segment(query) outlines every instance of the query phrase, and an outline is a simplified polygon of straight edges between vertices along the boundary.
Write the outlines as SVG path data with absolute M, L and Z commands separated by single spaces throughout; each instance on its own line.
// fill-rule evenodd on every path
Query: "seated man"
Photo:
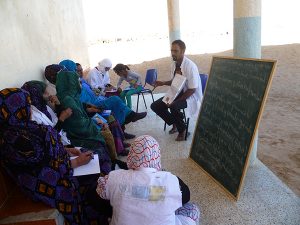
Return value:
M 113 208 L 113 213 L 111 225 L 156 225 L 160 224 L 169 225 L 195 225 L 199 223 L 200 212 L 198 207 L 192 203 L 188 203 L 190 199 L 190 194 L 189 189 L 185 183 L 179 178 L 169 172 L 161 171 L 160 148 L 156 140 L 152 136 L 144 135 L 139 137 L 132 143 L 129 154 L 127 159 L 127 163 L 129 170 L 117 170 L 110 172 L 107 176 L 98 178 L 98 185 L 96 190 L 101 198 L 109 200 Z
M 172 64 L 171 75 L 172 79 L 168 81 L 156 81 L 156 86 L 161 86 L 166 85 L 170 86 L 176 73 L 186 77 L 186 81 L 182 91 L 173 102 L 169 105 L 165 104 L 162 100 L 164 98 L 161 98 L 151 104 L 151 109 L 159 116 L 169 125 L 173 125 L 173 128 L 168 132 L 171 134 L 179 132 L 176 141 L 184 141 L 185 139 L 186 127 L 183 118 L 183 114 L 179 111 L 182 109 L 187 108 L 187 115 L 197 115 L 199 110 L 202 98 L 202 89 L 201 81 L 198 70 L 196 64 L 189 59 L 184 55 L 186 47 L 184 42 L 180 40 L 174 40 L 171 46 L 171 52 L 174 63 Z

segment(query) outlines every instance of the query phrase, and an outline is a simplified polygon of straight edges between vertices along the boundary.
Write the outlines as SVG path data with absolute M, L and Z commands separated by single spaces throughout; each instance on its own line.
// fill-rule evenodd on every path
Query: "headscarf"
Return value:
M 73 175 L 70 159 L 61 142 L 58 133 L 50 126 L 39 125 L 30 119 L 30 100 L 29 93 L 24 90 L 16 88 L 8 88 L 0 91 L 0 157 L 1 163 L 8 174 L 10 175 L 26 194 L 36 201 L 41 201 L 54 208 L 57 208 L 63 215 L 67 224 L 88 224 L 89 217 L 94 216 L 93 221 L 97 217 L 102 218 L 99 214 L 88 209 L 79 191 L 80 188 L 77 180 Z M 87 216 L 86 212 L 90 213 Z
M 47 107 L 47 103 L 43 97 L 43 95 L 46 89 L 46 84 L 40 81 L 38 81 L 32 80 L 34 81 L 29 81 L 24 84 L 21 88 L 22 89 L 28 91 L 30 95 L 31 103 L 33 105 L 40 111 L 44 113 L 51 121 L 52 119 L 51 114 L 48 112 Z
M 48 156 L 55 157 L 67 157 L 67 156 L 60 141 L 60 137 L 57 132 L 50 126 L 45 126 L 39 125 L 35 122 L 30 120 L 31 114 L 31 110 L 30 97 L 28 92 L 24 90 L 16 88 L 8 88 L 0 91 L 0 108 L 1 112 L 0 119 L 0 123 L 3 124 L 2 128 L 4 129 L 3 134 L 3 140 L 7 145 L 4 144 L 4 148 L 0 153 L 9 153 L 4 157 L 15 157 L 12 163 L 20 166 L 25 165 L 30 167 L 45 161 L 49 160 Z M 20 149 L 14 149 L 14 147 L 18 147 Z M 8 146 L 13 146 L 9 148 L 5 148 Z
M 76 69 L 77 67 L 75 62 L 71 60 L 67 59 L 62 61 L 58 64 L 61 66 L 64 66 L 67 70 L 68 71 L 76 72 Z
M 57 95 L 61 104 L 66 108 L 71 108 L 73 113 L 69 118 L 65 120 L 62 126 L 64 130 L 67 134 L 73 145 L 81 147 L 90 148 L 96 148 L 104 145 L 104 140 L 99 131 L 94 123 L 91 118 L 89 118 L 83 107 L 82 103 L 80 101 L 80 95 L 81 91 L 78 74 L 76 72 L 62 71 L 58 73 L 56 85 Z
M 102 60 L 98 63 L 98 67 L 96 68 L 98 68 L 100 72 L 104 73 L 108 71 L 105 71 L 106 66 L 107 67 L 110 68 L 112 67 L 112 63 L 110 59 L 106 58 Z
M 133 143 L 131 144 L 130 151 L 127 158 L 127 165 L 129 169 L 150 168 L 154 168 L 158 170 L 160 170 L 161 166 L 160 153 L 160 148 L 158 142 L 152 137 L 148 135 L 142 135 L 135 139 Z
M 8 89 L 3 89 L 0 93 L 0 123 L 2 127 L 2 125 L 17 126 L 25 126 L 28 122 L 31 114 L 30 105 L 30 98 L 29 93 L 20 89 L 16 88 L 6 88 Z
M 51 64 L 53 65 L 49 65 L 45 68 L 45 72 L 44 74 L 46 79 L 51 83 L 55 85 L 56 83 L 56 77 L 58 72 L 64 69 L 64 67 L 57 64 Z

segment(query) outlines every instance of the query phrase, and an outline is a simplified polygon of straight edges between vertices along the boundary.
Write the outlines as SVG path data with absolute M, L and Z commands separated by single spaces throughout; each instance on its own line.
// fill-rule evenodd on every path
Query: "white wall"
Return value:
M 0 89 L 7 87 L 20 87 L 25 81 L 32 80 L 44 80 L 43 73 L 45 67 L 50 64 L 58 63 L 63 59 L 73 59 L 74 61 L 82 63 L 84 67 L 88 65 L 88 53 L 85 34 L 84 18 L 81 0 L 8 0 L 0 0 L 0 25 L 1 29 L 0 38 Z

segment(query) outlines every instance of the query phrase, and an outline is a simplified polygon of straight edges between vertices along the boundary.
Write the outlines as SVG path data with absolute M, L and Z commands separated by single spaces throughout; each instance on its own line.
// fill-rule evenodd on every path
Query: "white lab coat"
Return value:
M 195 93 L 187 99 L 187 106 L 186 113 L 187 117 L 193 117 L 198 115 L 202 100 L 203 97 L 202 92 L 202 87 L 201 80 L 197 66 L 195 63 L 186 57 L 185 56 L 180 66 L 182 74 L 182 75 L 186 77 L 187 79 L 183 88 L 184 93 L 187 89 L 196 89 Z M 171 66 L 171 77 L 173 77 L 176 66 L 175 61 Z

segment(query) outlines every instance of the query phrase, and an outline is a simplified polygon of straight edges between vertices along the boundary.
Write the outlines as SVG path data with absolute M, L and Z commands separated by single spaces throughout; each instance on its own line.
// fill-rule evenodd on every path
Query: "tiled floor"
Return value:
M 272 224 L 285 225 L 300 225 L 300 199 L 265 166 L 262 162 L 257 159 L 254 165 L 249 167 L 239 201 L 235 201 L 225 193 L 223 189 L 219 186 L 198 167 L 193 161 L 188 158 L 193 135 L 189 137 L 187 141 L 183 142 L 175 142 L 176 134 L 170 136 L 167 132 L 170 128 L 168 127 L 166 132 L 163 131 L 164 122 L 150 110 L 150 105 L 152 101 L 149 94 L 146 98 L 148 109 L 148 114 L 146 118 L 142 120 L 127 126 L 127 132 L 136 134 L 137 136 L 145 134 L 153 136 L 160 143 L 162 158 L 162 167 L 178 176 L 186 182 L 190 188 L 192 201 L 197 203 L 201 209 L 201 216 L 203 225 L 268 225 Z M 195 119 L 191 121 L 189 130 L 193 133 L 195 125 Z M 139 112 L 146 110 L 143 102 L 140 100 Z M 156 94 L 155 99 L 160 97 Z M 134 97 L 133 102 L 137 102 Z M 135 103 L 133 108 L 135 111 Z

